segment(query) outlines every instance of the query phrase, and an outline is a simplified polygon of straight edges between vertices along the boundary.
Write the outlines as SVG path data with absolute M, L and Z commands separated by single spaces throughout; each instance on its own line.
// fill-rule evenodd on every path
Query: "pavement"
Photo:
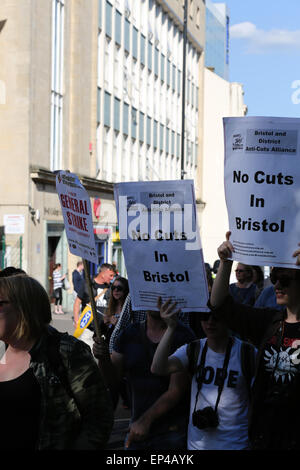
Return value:
M 122 404 L 122 400 L 120 399 L 115 412 L 113 429 L 107 447 L 108 450 L 124 450 L 124 442 L 127 430 L 128 430 L 130 418 L 130 411 L 128 408 L 124 408 Z M 73 312 L 68 311 L 63 315 L 57 315 L 52 312 L 52 320 L 51 325 L 61 332 L 67 332 L 73 336 L 74 329 L 72 315 L 73 317 Z

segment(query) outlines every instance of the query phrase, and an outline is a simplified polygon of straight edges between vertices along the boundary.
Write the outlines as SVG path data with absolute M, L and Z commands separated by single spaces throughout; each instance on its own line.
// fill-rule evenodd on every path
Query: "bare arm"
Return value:
M 210 302 L 213 307 L 219 307 L 223 303 L 229 292 L 229 283 L 232 265 L 232 260 L 227 258 L 231 258 L 232 252 L 235 250 L 229 240 L 231 232 L 226 232 L 226 240 L 218 249 L 218 254 L 220 259 L 220 263 L 218 271 L 215 279 L 213 285 L 211 293 Z
M 77 296 L 74 302 L 73 309 L 74 321 L 75 325 L 77 325 L 79 318 L 80 313 L 81 299 Z
M 159 418 L 175 407 L 188 389 L 189 382 L 189 375 L 185 372 L 178 372 L 171 375 L 169 387 L 167 391 L 159 397 L 157 401 L 137 420 L 131 424 L 128 438 L 126 445 L 127 449 L 132 441 L 139 441 L 145 439 L 149 431 L 152 424 Z
M 171 304 L 169 299 L 166 303 L 162 304 L 160 297 L 158 300 L 158 306 L 160 309 L 160 314 L 162 319 L 166 322 L 168 326 L 156 350 L 154 355 L 153 360 L 151 367 L 151 372 L 158 375 L 169 375 L 172 373 L 185 370 L 181 362 L 178 358 L 169 358 L 172 341 L 177 325 L 177 315 L 178 311 L 175 311 L 176 304 Z

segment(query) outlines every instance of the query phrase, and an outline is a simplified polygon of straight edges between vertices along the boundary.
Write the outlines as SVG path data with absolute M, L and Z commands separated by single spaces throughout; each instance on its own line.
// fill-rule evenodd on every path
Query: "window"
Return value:
M 128 104 L 124 102 L 123 105 L 123 134 L 127 136 L 128 136 L 129 127 L 128 123 L 129 111 L 129 106 Z
M 176 66 L 174 65 L 172 65 L 172 90 L 175 91 L 176 83 Z
M 152 45 L 150 41 L 148 41 L 148 70 L 151 71 L 152 71 Z
M 160 124 L 160 151 L 163 152 L 164 148 L 164 128 L 163 124 Z
M 153 125 L 153 145 L 154 149 L 157 149 L 157 135 L 158 127 L 158 123 L 155 119 Z
M 171 81 L 171 63 L 169 59 L 167 61 L 167 86 L 170 87 Z
M 151 117 L 147 116 L 147 121 L 146 138 L 146 142 L 149 147 L 151 144 Z
M 174 156 L 175 152 L 175 131 L 172 131 L 171 136 L 171 155 Z
M 139 114 L 139 140 L 142 144 L 144 141 L 144 114 L 145 113 L 141 112 Z
M 132 54 L 135 59 L 137 59 L 138 55 L 138 31 L 136 27 L 133 27 L 132 34 Z
M 176 140 L 177 140 L 176 145 L 176 156 L 178 160 L 180 158 L 181 150 L 180 143 L 181 145 L 180 134 L 177 133 Z
M 141 33 L 140 42 L 140 60 L 142 65 L 145 66 L 145 57 L 146 41 L 146 37 L 142 34 Z
M 99 87 L 97 87 L 97 123 L 98 125 L 101 121 L 101 88 Z
M 154 71 L 155 77 L 158 77 L 159 61 L 159 52 L 158 48 L 155 48 L 154 55 Z
M 124 36 L 124 47 L 125 51 L 129 53 L 130 51 L 130 23 L 127 18 L 126 20 L 125 18 Z
M 105 29 L 106 37 L 107 35 L 110 39 L 112 36 L 112 5 L 107 1 L 106 0 L 106 4 L 105 15 L 106 15 L 105 22 Z
M 169 149 L 170 151 L 169 147 L 170 135 L 170 129 L 168 128 L 166 128 L 166 153 L 169 154 Z
M 105 91 L 104 96 L 104 126 L 109 127 L 110 127 L 111 117 L 110 105 L 111 103 L 111 94 Z
M 178 77 L 177 82 L 177 92 L 179 96 L 181 92 L 181 73 L 183 73 L 179 70 L 178 69 L 177 76 L 178 76 L 177 79 Z
M 116 9 L 115 20 L 115 43 L 121 46 L 121 30 L 122 18 L 122 14 L 117 10 Z
M 165 79 L 165 58 L 164 54 L 161 54 L 161 63 L 160 72 L 160 76 L 162 83 Z
M 62 141 L 63 135 L 62 131 L 63 117 L 63 82 L 64 46 L 64 0 L 52 0 L 52 62 L 51 85 L 51 119 L 50 142 L 50 167 L 52 171 L 60 169 L 62 165 Z
M 114 130 L 119 131 L 120 131 L 120 101 L 116 96 L 114 99 Z
M 137 109 L 133 107 L 132 106 L 131 117 L 131 137 L 134 139 L 136 139 L 136 135 L 137 121 Z

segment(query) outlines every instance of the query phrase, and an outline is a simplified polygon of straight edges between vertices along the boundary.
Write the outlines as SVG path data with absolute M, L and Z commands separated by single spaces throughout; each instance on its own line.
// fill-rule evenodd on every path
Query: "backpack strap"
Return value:
M 256 359 L 255 348 L 250 342 L 243 341 L 241 347 L 241 364 L 242 372 L 245 378 L 247 386 L 249 397 L 251 396 L 251 390 L 252 380 L 255 374 L 256 366 Z
M 195 373 L 197 368 L 197 364 L 200 348 L 200 339 L 198 339 L 193 341 L 187 345 L 188 366 L 188 372 L 192 378 Z

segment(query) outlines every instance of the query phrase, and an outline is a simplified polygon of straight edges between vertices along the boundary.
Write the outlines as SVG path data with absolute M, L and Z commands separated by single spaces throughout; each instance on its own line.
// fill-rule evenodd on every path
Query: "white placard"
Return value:
M 24 215 L 16 214 L 5 214 L 3 220 L 4 222 L 4 226 L 5 234 L 20 234 L 20 235 L 25 233 L 25 219 Z
M 70 252 L 96 264 L 98 264 L 93 228 L 92 213 L 90 201 L 88 194 L 80 182 L 77 175 L 67 172 L 59 171 L 56 176 L 56 188 L 59 198 L 63 215 L 67 238 Z
M 182 311 L 207 311 L 208 292 L 206 274 L 196 215 L 196 208 L 193 181 L 189 180 L 173 181 L 121 183 L 115 185 L 115 199 L 118 217 L 120 237 L 126 265 L 132 302 L 134 310 L 157 310 L 157 299 L 160 295 L 163 300 L 170 298 L 177 302 Z
M 241 118 L 224 118 L 225 158 L 224 176 L 225 182 L 225 193 L 229 222 L 229 228 L 232 233 L 230 240 L 235 248 L 233 259 L 249 265 L 288 267 L 296 268 L 295 261 L 291 254 L 297 249 L 300 239 L 300 119 L 263 117 L 243 117 Z

